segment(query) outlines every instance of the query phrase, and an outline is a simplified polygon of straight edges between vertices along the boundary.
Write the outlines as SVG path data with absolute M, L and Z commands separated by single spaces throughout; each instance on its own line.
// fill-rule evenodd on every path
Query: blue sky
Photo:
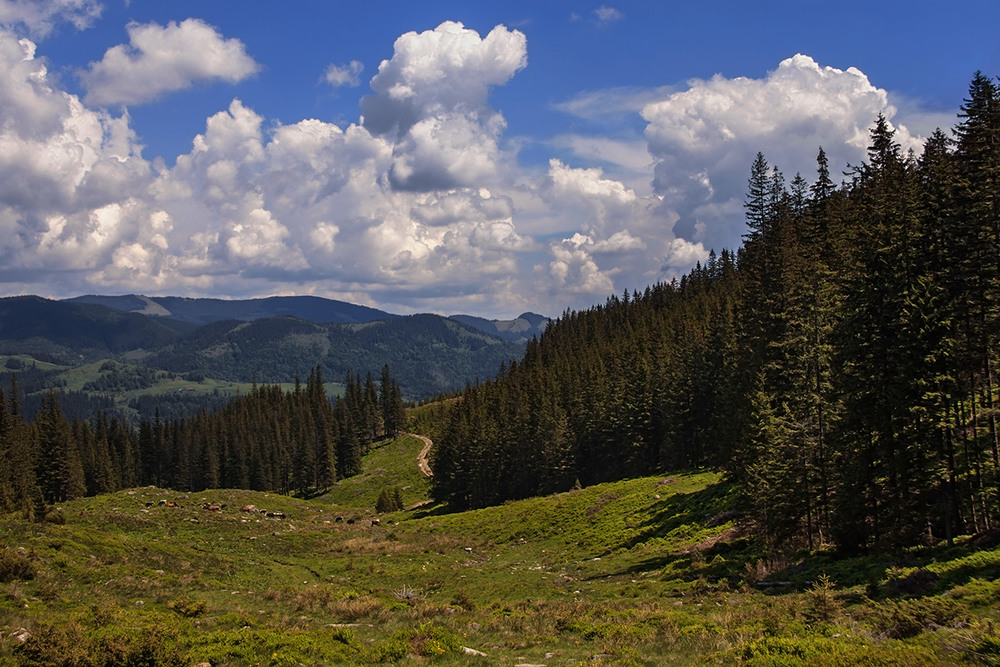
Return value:
M 311 293 L 404 313 L 424 311 L 510 317 L 527 310 L 553 315 L 682 274 L 713 249 L 737 247 L 743 229 L 742 202 L 750 162 L 759 149 L 788 176 L 811 177 L 820 144 L 837 170 L 863 160 L 868 127 L 879 111 L 891 119 L 901 144 L 916 151 L 935 126 L 950 128 L 974 71 L 1000 74 L 999 10 L 994 2 L 964 2 L 959 13 L 938 2 L 829 3 L 531 2 L 305 2 L 100 0 L 0 0 L 0 294 L 34 293 L 57 297 L 88 293 L 243 297 Z

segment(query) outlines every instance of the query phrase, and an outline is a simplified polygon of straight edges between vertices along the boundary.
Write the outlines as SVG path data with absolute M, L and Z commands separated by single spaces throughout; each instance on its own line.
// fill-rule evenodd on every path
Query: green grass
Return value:
M 410 507 L 429 498 L 430 482 L 419 471 L 416 465 L 417 457 L 423 445 L 422 441 L 412 436 L 405 435 L 396 439 L 377 443 L 364 458 L 364 471 L 359 475 L 339 481 L 321 500 L 343 506 L 373 512 L 379 492 L 384 488 L 400 487 L 405 507 Z
M 13 516 L 0 523 L 0 665 L 195 665 L 403 664 L 416 665 L 606 664 L 894 665 L 999 664 L 1000 638 L 993 624 L 1000 597 L 1000 550 L 959 546 L 917 549 L 894 557 L 837 560 L 822 551 L 769 562 L 728 518 L 736 502 L 728 486 L 712 471 L 690 471 L 612 483 L 471 512 L 450 513 L 436 504 L 384 515 L 373 525 L 375 498 L 382 487 L 403 486 L 407 505 L 426 498 L 428 483 L 415 469 L 420 440 L 404 437 L 384 444 L 365 456 L 366 472 L 311 500 L 257 492 L 225 490 L 183 494 L 150 486 L 64 504 L 65 525 L 27 523 Z M 788 587 L 760 588 L 753 584 L 760 576 L 790 581 Z M 220 511 L 203 509 L 209 503 L 226 506 Z M 487 656 L 466 655 L 463 645 Z
M 6 371 L 13 370 L 6 367 L 8 359 L 16 359 L 20 361 L 25 369 L 33 366 L 42 370 L 66 370 L 68 366 L 59 365 L 49 362 L 38 360 L 31 356 L 26 354 L 17 354 L 13 355 L 0 355 L 0 369 Z

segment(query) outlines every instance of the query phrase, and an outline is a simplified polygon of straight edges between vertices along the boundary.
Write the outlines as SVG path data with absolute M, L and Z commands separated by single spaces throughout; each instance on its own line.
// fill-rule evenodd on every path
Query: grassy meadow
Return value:
M 472 665 L 660 665 L 673 664 L 886 665 L 999 664 L 1000 550 L 988 541 L 959 540 L 954 547 L 929 547 L 895 555 L 838 560 L 819 550 L 768 562 L 734 521 L 735 497 L 716 472 L 692 471 L 618 482 L 458 514 L 432 504 L 378 516 L 373 505 L 382 487 L 400 487 L 407 508 L 427 499 L 428 483 L 415 468 L 421 441 L 408 436 L 383 444 L 365 457 L 365 472 L 310 500 L 233 489 L 185 494 L 149 486 L 63 504 L 42 524 L 8 516 L 0 525 L 0 665 Z

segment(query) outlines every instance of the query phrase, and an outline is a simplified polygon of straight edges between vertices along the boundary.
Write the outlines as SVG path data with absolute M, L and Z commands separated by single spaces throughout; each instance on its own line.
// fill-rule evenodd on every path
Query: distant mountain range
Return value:
M 170 319 L 197 324 L 206 324 L 226 320 L 250 321 L 278 316 L 291 316 L 318 324 L 357 324 L 400 317 L 385 311 L 340 301 L 312 296 L 271 297 L 243 300 L 230 300 L 209 298 L 153 297 L 138 295 L 104 296 L 98 295 L 86 295 L 65 300 L 70 303 L 96 304 L 120 311 Z M 467 315 L 454 315 L 448 318 L 462 323 L 482 332 L 510 341 L 525 341 L 542 334 L 550 321 L 548 317 L 532 313 L 525 313 L 512 320 L 493 320 Z
M 197 299 L 130 295 L 122 296 L 85 296 L 60 301 L 31 296 L 0 298 L 0 355 L 23 355 L 68 367 L 108 359 L 182 374 L 230 381 L 287 382 L 306 375 L 320 363 L 328 380 L 341 381 L 348 371 L 378 374 L 386 363 L 406 396 L 415 399 L 461 388 L 467 383 L 494 376 L 502 363 L 522 357 L 525 342 L 545 329 L 549 319 L 529 312 L 509 322 L 465 316 L 445 317 L 429 314 L 402 316 L 352 304 L 316 297 L 275 297 L 245 300 Z
M 87 295 L 65 300 L 71 303 L 81 303 L 101 305 L 115 310 L 172 319 L 199 324 L 207 324 L 224 320 L 249 321 L 277 316 L 292 316 L 319 324 L 332 323 L 362 323 L 396 317 L 392 314 L 379 310 L 349 303 L 312 296 L 271 297 L 243 300 L 229 300 L 209 298 L 153 297 L 138 295 L 106 296 Z

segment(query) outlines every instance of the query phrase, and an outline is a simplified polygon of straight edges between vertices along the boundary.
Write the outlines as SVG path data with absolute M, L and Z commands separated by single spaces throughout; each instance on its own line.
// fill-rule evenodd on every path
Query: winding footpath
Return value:
M 428 462 L 427 456 L 432 445 L 431 438 L 413 433 L 408 434 L 421 440 L 424 444 L 417 458 L 417 465 L 423 475 L 428 478 L 432 477 L 433 474 Z

